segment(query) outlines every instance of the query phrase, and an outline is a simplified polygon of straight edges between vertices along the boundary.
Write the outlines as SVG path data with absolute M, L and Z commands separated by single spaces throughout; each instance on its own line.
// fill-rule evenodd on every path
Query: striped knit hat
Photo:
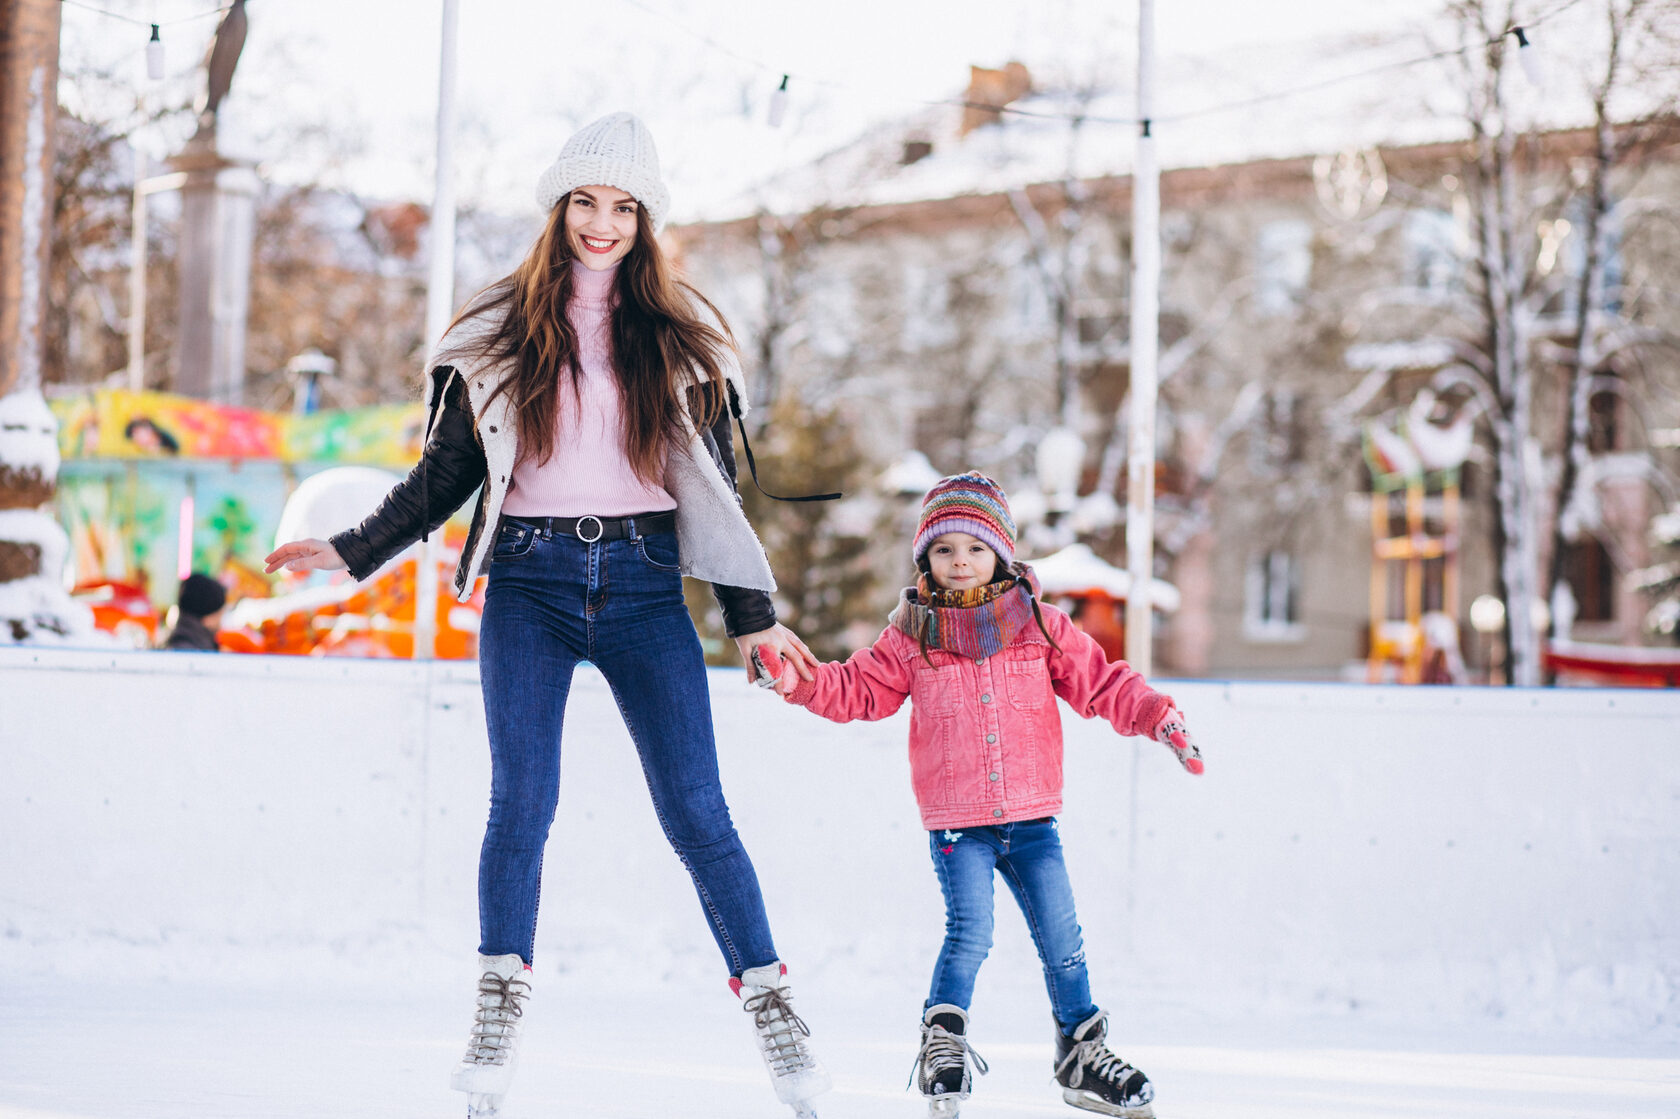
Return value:
M 919 565 L 935 538 L 946 533 L 961 532 L 974 536 L 995 551 L 1005 569 L 1013 563 L 1017 529 L 1009 509 L 1006 496 L 998 483 L 976 470 L 943 479 L 930 489 L 925 497 L 913 545 L 913 561 Z

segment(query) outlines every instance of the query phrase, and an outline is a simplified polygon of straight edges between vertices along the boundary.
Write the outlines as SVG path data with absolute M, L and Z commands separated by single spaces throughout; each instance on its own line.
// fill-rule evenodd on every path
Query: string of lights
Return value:
M 61 4 L 91 12 L 137 26 L 159 28 L 191 22 L 212 16 L 223 14 L 231 9 L 232 4 L 227 4 L 213 9 L 201 11 L 190 15 L 155 21 L 137 18 L 123 13 L 103 8 L 78 0 L 60 0 Z
M 1309 93 L 1369 77 L 1435 62 L 1493 46 L 1509 36 L 1516 40 L 1523 68 L 1532 80 L 1537 72 L 1532 48 L 1533 30 L 1580 4 L 1583 0 L 1564 0 L 1559 5 L 1523 23 L 1510 26 L 1493 37 L 1288 88 L 1192 110 L 1156 116 L 1151 123 L 1174 123 L 1238 110 Z M 779 127 L 785 114 L 790 80 L 812 86 L 848 91 L 858 88 L 843 81 L 787 71 L 744 54 L 710 36 L 691 27 L 666 12 L 638 0 L 623 0 L 627 5 L 659 19 L 714 50 L 763 73 L 780 77 L 767 114 L 771 127 Z M 1135 126 L 1145 123 L 1138 118 L 1004 106 L 958 98 L 906 100 L 907 104 L 975 109 L 1021 118 Z
M 960 98 L 914 99 L 905 102 L 922 106 L 973 109 L 1028 119 L 1135 126 L 1182 122 L 1239 110 L 1315 92 L 1346 83 L 1439 61 L 1495 45 L 1507 37 L 1515 38 L 1523 69 L 1538 85 L 1533 43 L 1533 30 L 1580 4 L 1583 0 L 1565 0 L 1561 4 L 1527 22 L 1510 26 L 1488 40 L 1467 42 L 1462 45 L 1245 98 L 1181 112 L 1158 115 L 1148 123 L 1136 118 L 997 105 Z M 780 77 L 771 97 L 766 117 L 772 128 L 782 126 L 790 96 L 790 82 L 851 92 L 858 88 L 843 81 L 783 70 L 743 53 L 642 0 L 622 0 L 627 5 L 663 21 L 707 47 L 757 71 Z M 161 28 L 224 14 L 234 6 L 229 4 L 172 19 L 155 21 L 145 20 L 79 0 L 60 0 L 60 3 L 151 30 L 146 45 L 148 76 L 156 81 L 165 75 Z
M 234 5 L 230 4 L 171 19 L 153 21 L 142 19 L 87 3 L 82 0 L 60 0 L 61 4 L 87 11 L 115 20 L 144 28 L 149 27 L 151 35 L 144 45 L 148 78 L 154 81 L 163 79 L 166 73 L 165 50 L 161 32 L 162 28 L 191 22 L 223 14 L 231 10 Z

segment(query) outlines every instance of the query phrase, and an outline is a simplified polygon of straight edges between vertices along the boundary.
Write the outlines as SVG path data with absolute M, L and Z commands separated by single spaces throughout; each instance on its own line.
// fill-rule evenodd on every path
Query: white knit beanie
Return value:
M 614 187 L 632 195 L 647 212 L 654 229 L 659 229 L 669 205 L 669 193 L 662 179 L 652 136 L 638 117 L 625 111 L 605 116 L 581 129 L 566 141 L 556 161 L 540 176 L 536 190 L 537 202 L 546 215 L 568 192 L 582 186 L 599 185 Z

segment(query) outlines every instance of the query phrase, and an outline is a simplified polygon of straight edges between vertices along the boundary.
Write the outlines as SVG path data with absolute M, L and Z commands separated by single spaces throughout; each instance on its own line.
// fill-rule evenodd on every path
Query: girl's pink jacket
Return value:
M 787 698 L 832 721 L 877 720 L 893 715 L 908 697 L 912 702 L 908 756 L 924 829 L 935 830 L 1000 824 L 1054 815 L 1061 811 L 1063 743 L 1057 695 L 1083 717 L 1103 717 L 1122 735 L 1150 736 L 1172 702 L 1123 661 L 1108 662 L 1101 648 L 1057 608 L 1043 604 L 1044 622 L 1061 652 L 1051 648 L 1036 625 L 1025 626 L 1010 645 L 990 658 L 973 659 L 934 649 L 930 668 L 914 639 L 889 626 L 873 645 L 842 661 L 819 665 L 813 681 L 802 681 Z

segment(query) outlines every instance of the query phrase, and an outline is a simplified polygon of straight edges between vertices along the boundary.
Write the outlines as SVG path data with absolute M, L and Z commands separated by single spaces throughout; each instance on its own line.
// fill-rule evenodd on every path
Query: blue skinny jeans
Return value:
M 931 853 L 946 905 L 946 936 L 935 967 L 926 1008 L 943 1003 L 969 1009 L 978 972 L 992 945 L 994 925 L 994 873 L 1002 876 L 1021 908 L 1041 961 L 1054 1017 L 1066 1035 L 1097 1011 L 1091 1000 L 1082 936 L 1055 819 L 1049 818 L 998 825 L 929 832 Z
M 715 940 L 732 975 L 777 960 L 756 874 L 732 822 L 720 783 L 705 667 L 699 640 L 683 600 L 676 535 L 668 532 L 592 543 L 554 533 L 517 518 L 504 518 L 497 528 L 480 635 L 480 668 L 492 762 L 491 802 L 479 867 L 481 954 L 515 953 L 532 962 L 544 849 L 558 801 L 562 726 L 574 668 L 586 659 L 605 675 L 640 757 L 658 821 L 692 879 Z

